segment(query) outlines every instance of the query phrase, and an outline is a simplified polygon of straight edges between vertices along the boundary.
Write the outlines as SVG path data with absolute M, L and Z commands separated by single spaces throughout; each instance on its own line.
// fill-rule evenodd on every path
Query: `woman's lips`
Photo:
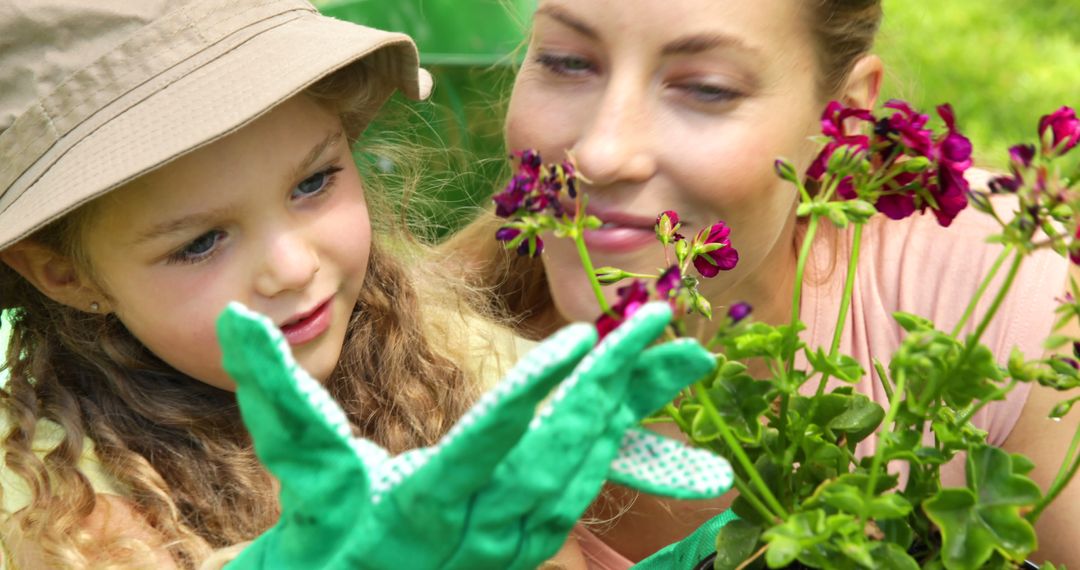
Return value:
M 604 224 L 600 229 L 584 231 L 584 239 L 588 249 L 603 253 L 624 253 L 636 250 L 656 243 L 655 225 L 655 218 L 638 216 L 619 211 L 602 208 L 595 208 L 590 205 L 588 213 L 600 219 Z
M 653 228 L 645 228 L 614 225 L 609 225 L 596 230 L 585 230 L 584 235 L 585 244 L 590 250 L 603 253 L 624 253 L 634 251 L 656 243 L 656 235 Z
M 332 296 L 310 312 L 289 324 L 282 325 L 280 329 L 290 345 L 295 346 L 309 342 L 319 336 L 328 329 L 331 323 Z

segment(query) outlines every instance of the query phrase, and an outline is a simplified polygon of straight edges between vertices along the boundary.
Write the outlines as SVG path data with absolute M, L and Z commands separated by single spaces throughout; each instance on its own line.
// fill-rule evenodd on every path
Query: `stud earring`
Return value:
M 90 306 L 90 310 L 95 313 L 99 311 L 100 307 L 99 303 L 95 302 L 91 302 Z

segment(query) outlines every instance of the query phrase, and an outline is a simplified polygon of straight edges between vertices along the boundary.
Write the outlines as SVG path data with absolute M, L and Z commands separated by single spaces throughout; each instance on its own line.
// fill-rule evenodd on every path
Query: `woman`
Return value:
M 586 237 L 595 265 L 649 273 L 658 266 L 652 227 L 659 211 L 677 210 L 688 235 L 718 219 L 726 221 L 741 258 L 737 268 L 700 286 L 715 308 L 749 301 L 758 320 L 776 324 L 789 320 L 792 286 L 803 287 L 802 320 L 810 327 L 803 338 L 812 346 L 826 345 L 832 334 L 837 283 L 843 272 L 830 270 L 845 253 L 848 235 L 834 234 L 815 250 L 816 275 L 801 284 L 794 283 L 796 255 L 801 236 L 795 189 L 774 174 L 773 159 L 784 156 L 804 173 L 818 150 L 810 139 L 820 131 L 819 118 L 830 99 L 863 109 L 875 105 L 884 68 L 870 51 L 883 14 L 879 0 L 628 0 L 618 3 L 595 0 L 542 0 L 536 13 L 532 38 L 510 102 L 505 135 L 509 150 L 537 149 L 547 162 L 572 154 L 584 179 L 590 211 L 606 224 Z M 886 225 L 875 219 L 865 235 L 856 295 L 840 351 L 856 356 L 869 371 L 872 357 L 887 361 L 901 338 L 890 316 L 896 310 L 915 312 L 947 327 L 954 324 L 998 251 L 983 242 L 992 227 L 970 210 L 961 214 L 946 234 L 928 215 Z M 498 300 L 522 320 L 521 333 L 542 336 L 564 321 L 595 318 L 599 311 L 570 240 L 549 239 L 541 261 L 507 255 L 491 238 L 500 221 L 490 216 L 475 223 L 447 245 L 469 260 L 483 284 L 496 287 Z M 587 557 L 595 567 L 622 568 L 681 538 L 729 505 L 732 497 L 710 502 L 677 502 L 635 495 L 613 486 L 592 508 L 592 515 L 607 522 L 597 534 L 579 533 Z M 1046 416 L 1061 395 L 1037 388 L 1017 391 L 975 419 L 994 443 L 1032 458 L 1038 466 L 1033 478 L 1045 488 L 1053 477 L 1079 420 L 1075 414 L 1056 424 Z M 1029 355 L 1037 355 L 1053 321 L 1054 298 L 1065 290 L 1067 265 L 1051 256 L 1037 256 L 1021 275 L 1012 298 L 985 342 L 999 355 L 1016 345 Z M 1073 484 L 1039 523 L 1040 555 L 1062 563 L 1080 560 L 1080 547 L 1070 538 L 1069 521 L 1080 515 L 1080 485 Z M 884 397 L 869 378 L 857 388 L 884 405 Z M 946 468 L 946 484 L 963 484 L 962 465 Z

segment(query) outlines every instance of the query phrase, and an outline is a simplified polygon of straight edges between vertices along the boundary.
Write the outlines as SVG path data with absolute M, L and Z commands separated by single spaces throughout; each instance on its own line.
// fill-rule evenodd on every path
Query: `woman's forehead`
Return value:
M 733 46 L 751 49 L 787 49 L 797 42 L 808 42 L 811 35 L 801 0 L 541 0 L 538 7 L 536 21 L 551 20 L 565 24 L 582 24 L 601 39 L 612 42 L 621 39 L 649 45 L 666 45 L 685 36 L 712 36 L 728 39 Z

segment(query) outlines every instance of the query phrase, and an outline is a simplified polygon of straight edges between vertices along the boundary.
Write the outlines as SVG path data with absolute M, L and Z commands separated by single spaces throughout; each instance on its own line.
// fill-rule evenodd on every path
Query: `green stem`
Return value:
M 1018 274 L 1019 270 L 1024 258 L 1023 252 L 1017 251 L 1005 281 L 1002 285 L 992 304 L 977 327 L 975 332 L 967 344 L 964 357 L 961 361 L 962 365 L 978 343 L 993 319 L 1011 288 Z
M 682 432 L 688 435 L 692 434 L 691 426 L 687 423 L 673 403 L 670 402 L 665 405 L 664 409 L 678 426 Z
M 964 367 L 977 346 L 981 338 L 992 321 L 1012 286 L 1018 274 L 1019 269 L 1023 261 L 1024 256 L 1022 251 L 1017 251 L 1007 276 L 987 312 L 983 317 L 973 334 L 968 338 L 963 352 L 950 372 L 936 376 L 924 390 L 918 401 L 918 410 L 925 410 L 929 404 L 937 398 L 940 391 L 940 385 L 945 378 L 951 377 L 951 373 Z
M 755 510 L 767 520 L 777 523 L 783 522 L 777 518 L 757 496 L 753 492 L 751 488 L 743 481 L 739 477 L 734 477 L 734 485 L 739 494 L 747 500 Z
M 591 287 L 602 311 L 612 317 L 618 317 L 612 311 L 604 295 L 586 246 L 582 233 L 579 227 L 573 237 L 579 256 Z
M 803 241 L 797 262 L 794 286 L 791 319 L 790 321 L 793 326 L 798 322 L 800 315 L 800 311 L 802 291 L 802 282 L 805 271 L 805 267 L 811 250 L 812 244 L 818 228 L 819 220 L 819 216 L 815 214 L 811 214 L 807 229 Z
M 1062 465 L 1050 488 L 1039 503 L 1025 518 L 1034 525 L 1047 506 L 1053 502 L 1075 476 L 1080 467 L 1080 455 L 1076 454 L 1080 446 L 1080 425 L 1078 427 Z
M 988 274 L 981 284 L 976 293 L 968 305 L 961 319 L 956 325 L 950 335 L 955 338 L 970 319 L 976 309 L 977 304 L 983 296 L 1002 265 L 1014 248 L 1013 244 L 1009 244 L 1000 254 L 992 266 Z
M 998 400 L 1013 390 L 1020 381 L 1013 379 L 1009 384 L 997 390 L 989 396 L 979 401 L 976 405 L 965 412 L 959 419 L 957 423 L 959 425 L 969 422 L 974 416 L 977 413 L 991 402 Z
M 875 453 L 873 459 L 866 491 L 867 498 L 874 496 L 877 483 L 884 459 L 883 444 L 891 433 L 899 411 L 900 401 L 904 396 L 906 387 L 906 375 L 902 369 L 897 372 L 895 380 L 895 388 L 889 402 L 889 409 L 882 423 L 884 430 L 878 441 L 878 448 Z
M 698 380 L 693 386 L 699 401 L 709 418 L 717 428 L 725 442 L 765 501 L 776 516 L 784 520 L 789 516 L 787 512 L 772 493 L 746 454 L 738 440 L 734 436 L 714 405 L 703 382 Z
M 829 353 L 830 358 L 834 358 L 838 350 L 851 301 L 860 251 L 863 227 L 862 222 L 855 225 L 844 290 Z M 828 373 L 823 373 L 815 395 L 820 396 L 824 393 L 829 375 Z

